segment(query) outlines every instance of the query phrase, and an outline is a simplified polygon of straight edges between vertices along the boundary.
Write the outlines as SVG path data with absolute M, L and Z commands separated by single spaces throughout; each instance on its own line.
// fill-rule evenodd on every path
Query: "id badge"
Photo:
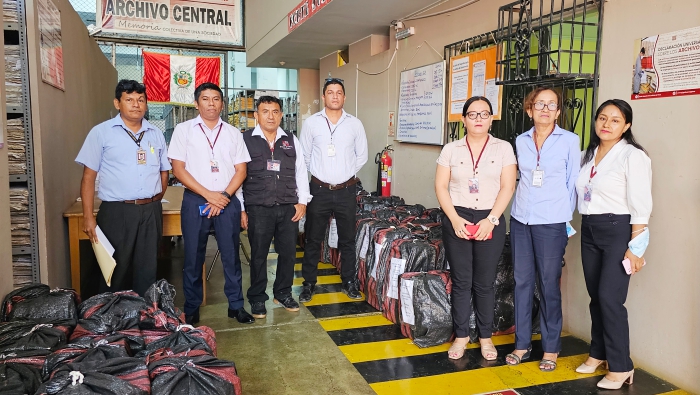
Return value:
M 214 173 L 218 173 L 219 171 L 219 165 L 217 160 L 212 159 L 210 162 L 211 172 Z
M 137 164 L 140 165 L 146 165 L 147 161 L 146 156 L 146 151 L 141 148 L 140 147 L 137 151 Z
M 279 160 L 268 160 L 267 163 L 267 169 L 268 171 L 272 171 L 279 172 L 281 167 L 281 161 Z
M 543 184 L 544 172 L 543 170 L 535 169 L 537 170 L 533 170 L 532 176 L 532 186 L 537 187 L 542 187 Z
M 592 189 L 590 185 L 586 185 L 584 188 L 584 201 L 589 202 L 591 201 L 592 191 Z
M 336 147 L 332 144 L 331 144 L 329 145 L 328 146 L 328 156 L 330 157 L 334 157 L 336 153 L 335 148 Z
M 474 194 L 479 193 L 479 182 L 478 178 L 470 178 L 468 181 L 469 190 L 470 194 Z

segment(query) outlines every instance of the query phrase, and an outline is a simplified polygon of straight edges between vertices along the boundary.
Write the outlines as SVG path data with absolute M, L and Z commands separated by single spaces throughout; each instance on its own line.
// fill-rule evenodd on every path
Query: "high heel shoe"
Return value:
M 458 346 L 456 340 L 454 341 L 448 351 L 448 357 L 449 359 L 458 360 L 462 358 L 469 343 L 469 341 L 467 338 L 467 342 L 462 346 Z
M 604 369 L 607 369 L 607 361 L 603 360 L 601 360 L 595 365 L 588 365 L 584 363 L 583 363 L 575 370 L 577 373 L 588 374 L 593 374 L 602 364 Z
M 621 381 L 613 381 L 606 378 L 605 377 L 597 383 L 597 387 L 604 389 L 620 389 L 624 384 L 631 385 L 633 382 L 634 370 L 633 370 L 626 373 L 626 377 Z

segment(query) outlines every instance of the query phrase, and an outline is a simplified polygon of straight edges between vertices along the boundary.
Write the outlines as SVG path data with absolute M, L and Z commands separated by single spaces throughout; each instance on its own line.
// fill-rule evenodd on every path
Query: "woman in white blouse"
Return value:
M 614 99 L 605 102 L 597 109 L 595 120 L 595 134 L 591 135 L 590 143 L 582 159 L 582 167 L 576 183 L 579 201 L 578 208 L 582 216 L 581 249 L 583 268 L 587 289 L 591 299 L 590 306 L 592 325 L 589 357 L 576 371 L 580 373 L 594 373 L 597 368 L 607 362 L 609 372 L 598 384 L 599 388 L 618 389 L 625 383 L 632 384 L 634 369 L 630 354 L 628 318 L 625 304 L 631 275 L 641 270 L 645 262 L 642 256 L 636 256 L 627 245 L 636 246 L 642 238 L 632 245 L 631 240 L 640 236 L 648 237 L 648 224 L 652 208 L 651 182 L 652 178 L 651 161 L 646 152 L 635 140 L 632 134 L 632 108 L 624 100 Z

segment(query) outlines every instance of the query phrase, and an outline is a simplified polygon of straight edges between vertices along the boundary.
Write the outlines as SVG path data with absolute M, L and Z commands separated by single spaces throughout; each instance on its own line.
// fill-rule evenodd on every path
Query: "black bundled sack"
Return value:
M 145 301 L 148 308 L 142 311 L 141 318 L 139 325 L 141 329 L 164 329 L 172 332 L 177 330 L 180 325 L 185 324 L 185 317 L 183 312 L 175 306 L 174 301 L 176 294 L 175 287 L 169 283 L 165 279 L 161 279 L 149 287 L 145 294 Z
M 45 349 L 41 349 L 39 350 L 15 351 L 0 353 L 0 364 L 8 364 L 12 363 L 25 365 L 40 369 L 42 368 L 48 355 L 51 354 L 51 350 Z
M 146 365 L 143 361 L 135 358 L 116 358 L 101 362 L 87 362 L 66 364 L 59 367 L 54 373 L 50 380 L 42 384 L 35 394 L 39 395 L 148 395 L 150 391 L 150 382 Z
M 402 333 L 411 338 L 418 347 L 424 348 L 439 345 L 449 341 L 453 335 L 453 326 L 450 295 L 451 291 L 451 281 L 449 272 L 443 271 L 435 271 L 428 273 L 406 273 L 400 278 L 413 280 L 412 299 L 413 324 L 405 324 L 406 318 L 402 315 Z
M 42 374 L 45 379 L 51 378 L 53 373 L 62 365 L 70 363 L 93 362 L 103 362 L 112 359 L 130 357 L 122 339 L 122 343 L 109 343 L 109 340 L 104 340 L 73 343 L 55 351 L 47 357 L 42 370 Z
M 515 325 L 514 302 L 514 291 L 515 287 L 513 267 L 512 253 L 510 241 L 510 235 L 506 234 L 505 244 L 497 265 L 497 273 L 494 285 L 495 291 L 495 298 L 494 331 L 497 334 L 504 334 L 513 333 Z M 537 299 L 540 299 L 538 294 Z
M 188 350 L 180 353 L 165 352 L 161 355 L 149 357 L 149 374 L 152 381 L 151 386 L 151 395 L 185 395 L 196 394 L 219 395 L 241 395 L 240 379 L 237 375 L 234 363 L 217 359 L 203 350 Z
M 138 328 L 141 320 L 141 311 L 149 308 L 145 300 L 136 293 L 132 291 L 122 291 L 113 293 L 109 292 L 96 295 L 84 301 L 79 307 L 79 319 L 78 324 L 71 338 L 71 340 L 83 337 L 92 334 L 108 335 L 120 331 Z
M 138 358 L 144 358 L 158 350 L 175 348 L 181 346 L 188 347 L 194 349 L 204 350 L 210 355 L 215 356 L 216 350 L 211 347 L 206 341 L 213 336 L 207 336 L 207 333 L 198 329 L 207 327 L 199 327 L 199 328 L 188 330 L 180 330 L 147 344 L 144 350 L 140 351 L 136 356 Z
M 56 289 L 52 291 L 46 284 L 33 284 L 11 291 L 3 300 L 0 321 L 8 321 L 25 320 L 37 323 L 73 326 L 77 324 L 78 316 L 76 306 L 79 300 L 74 290 L 68 289 Z
M 22 364 L 14 363 L 2 363 L 0 366 L 0 394 L 7 395 L 17 395 L 34 394 L 41 383 L 41 375 L 38 369 L 34 367 Z
M 44 350 L 53 350 L 67 343 L 66 334 L 63 330 L 56 328 L 51 324 L 39 324 L 29 321 L 14 321 L 12 322 L 0 323 L 0 353 L 7 353 L 15 351 Z
M 515 330 L 514 297 L 514 291 L 515 287 L 513 261 L 510 239 L 510 235 L 506 234 L 505 244 L 497 265 L 497 272 L 494 285 L 495 291 L 494 324 L 493 335 L 512 334 Z M 540 295 L 538 282 L 535 283 L 535 293 L 533 298 L 532 323 L 533 333 L 539 333 L 540 329 L 539 313 Z M 478 342 L 479 337 L 476 328 L 476 319 L 472 300 L 472 312 L 469 323 L 469 338 L 472 343 Z

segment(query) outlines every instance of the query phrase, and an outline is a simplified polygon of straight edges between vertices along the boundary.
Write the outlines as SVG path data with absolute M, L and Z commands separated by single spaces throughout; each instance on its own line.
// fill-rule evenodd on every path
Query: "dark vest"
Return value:
M 251 159 L 247 166 L 247 176 L 243 184 L 243 190 L 245 205 L 250 206 L 254 205 L 271 206 L 278 204 L 298 204 L 295 164 L 296 160 L 296 150 L 292 134 L 282 137 L 276 141 L 274 152 L 271 151 L 265 137 L 252 135 L 253 129 L 242 133 Z M 268 160 L 280 160 L 280 172 L 267 170 Z

